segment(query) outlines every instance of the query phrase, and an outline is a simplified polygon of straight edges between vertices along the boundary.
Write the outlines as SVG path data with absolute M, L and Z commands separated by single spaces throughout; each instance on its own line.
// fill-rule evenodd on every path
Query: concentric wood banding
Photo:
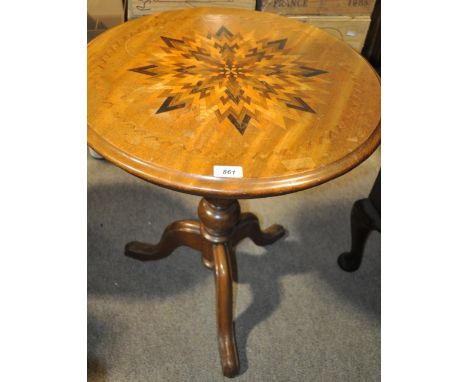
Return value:
M 231 9 L 198 8 L 157 14 L 126 23 L 99 36 L 88 46 L 88 142 L 94 149 L 119 166 L 136 175 L 154 183 L 180 191 L 207 196 L 242 198 L 269 196 L 301 190 L 327 181 L 353 168 L 372 153 L 380 142 L 380 79 L 363 58 L 343 43 L 319 29 L 271 14 Z M 242 166 L 244 177 L 239 179 L 214 178 L 213 165 Z

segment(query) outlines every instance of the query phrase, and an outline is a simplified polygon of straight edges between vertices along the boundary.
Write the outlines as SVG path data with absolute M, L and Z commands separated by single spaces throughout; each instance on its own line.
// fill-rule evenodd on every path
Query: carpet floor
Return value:
M 364 163 L 346 175 L 313 189 L 280 197 L 241 201 L 242 210 L 256 213 L 264 228 L 275 223 L 283 224 L 288 232 L 286 237 L 267 247 L 258 247 L 246 239 L 237 246 L 238 282 L 235 287 L 235 327 L 241 370 L 235 381 L 286 381 L 363 382 L 380 380 L 380 234 L 372 233 L 367 244 L 361 269 L 354 273 L 343 272 L 336 264 L 337 256 L 350 247 L 350 211 L 354 201 L 367 196 L 378 173 L 381 153 L 377 152 Z M 157 187 L 126 173 L 108 162 L 88 158 L 88 380 L 92 382 L 195 381 L 205 382 L 228 380 L 222 376 L 217 348 L 214 283 L 212 272 L 202 266 L 199 254 L 189 248 L 179 248 L 169 257 L 156 262 L 143 263 L 123 256 L 125 242 L 134 240 L 157 242 L 166 225 L 175 220 L 195 217 L 199 198 Z

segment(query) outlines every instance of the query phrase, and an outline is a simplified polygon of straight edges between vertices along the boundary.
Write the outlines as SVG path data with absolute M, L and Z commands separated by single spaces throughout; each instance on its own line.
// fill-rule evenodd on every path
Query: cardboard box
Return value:
M 124 22 L 124 6 L 122 0 L 87 0 L 87 7 L 88 42 L 95 37 L 104 31 L 123 22 Z
M 157 12 L 178 9 L 200 7 L 214 7 L 237 8 L 255 10 L 256 0 L 215 0 L 211 1 L 207 0 L 193 0 L 189 1 L 181 0 L 170 0 L 166 1 L 152 0 L 128 0 L 127 5 L 127 18 L 128 20 L 151 14 Z
M 359 52 L 362 51 L 370 24 L 371 18 L 367 16 L 352 17 L 346 16 L 291 16 L 288 18 L 298 21 L 313 25 L 322 29 L 350 45 L 354 49 Z
M 375 4 L 375 0 L 260 0 L 260 10 L 263 11 L 286 15 L 327 15 L 362 16 L 371 16 Z

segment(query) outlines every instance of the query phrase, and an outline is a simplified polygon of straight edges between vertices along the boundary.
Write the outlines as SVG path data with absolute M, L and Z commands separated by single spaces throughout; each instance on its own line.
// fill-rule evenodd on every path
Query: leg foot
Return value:
M 350 252 L 343 253 L 338 258 L 338 264 L 343 271 L 351 272 L 356 271 L 360 267 L 362 260 L 365 244 L 370 232 L 374 229 L 374 225 L 369 213 L 373 208 L 368 199 L 362 199 L 353 204 L 351 215 L 351 248 Z
M 233 322 L 233 302 L 232 277 L 230 259 L 231 256 L 228 243 L 222 244 L 213 244 L 212 247 L 214 262 L 216 290 L 217 308 L 218 340 L 220 356 L 223 374 L 228 377 L 232 377 L 239 373 L 239 363 L 234 333 Z
M 342 270 L 349 272 L 353 272 L 359 269 L 361 263 L 362 257 L 363 256 L 359 257 L 351 253 L 347 252 L 340 255 L 337 260 L 338 264 Z
M 187 246 L 196 250 L 201 251 L 203 246 L 202 237 L 200 234 L 200 222 L 189 220 L 175 222 L 169 225 L 165 230 L 159 243 L 155 245 L 135 241 L 128 243 L 125 247 L 125 255 L 142 261 L 157 260 L 169 256 L 174 250 L 180 246 Z
M 245 238 L 249 237 L 254 243 L 260 246 L 270 245 L 285 235 L 285 229 L 280 225 L 275 224 L 262 231 L 257 217 L 251 213 L 242 213 L 239 221 L 232 236 L 231 241 L 233 246 Z

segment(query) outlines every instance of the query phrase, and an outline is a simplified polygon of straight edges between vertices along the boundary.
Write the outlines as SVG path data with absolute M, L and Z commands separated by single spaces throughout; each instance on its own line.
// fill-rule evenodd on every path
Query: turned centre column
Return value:
M 238 200 L 226 199 L 218 199 L 202 198 L 199 205 L 198 213 L 201 224 L 201 235 L 207 240 L 212 243 L 223 243 L 228 241 L 235 227 L 239 221 L 240 215 L 240 206 Z

